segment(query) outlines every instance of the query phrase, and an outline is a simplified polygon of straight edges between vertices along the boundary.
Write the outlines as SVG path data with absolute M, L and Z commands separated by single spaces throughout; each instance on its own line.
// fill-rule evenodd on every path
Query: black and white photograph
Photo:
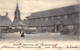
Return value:
M 0 50 L 80 50 L 80 0 L 0 0 Z

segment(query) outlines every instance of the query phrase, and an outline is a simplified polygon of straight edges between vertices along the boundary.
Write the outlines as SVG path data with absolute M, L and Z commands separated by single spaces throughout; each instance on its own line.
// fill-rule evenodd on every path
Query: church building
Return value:
M 79 6 L 77 5 L 70 5 L 72 6 L 68 6 L 54 9 L 47 10 L 43 11 L 37 12 L 32 13 L 31 15 L 27 17 L 28 19 L 28 23 L 29 21 L 28 27 L 36 27 L 38 32 L 60 32 L 65 29 L 68 29 L 70 33 L 79 33 L 79 24 L 80 24 L 79 20 L 80 16 L 79 15 L 80 11 L 79 10 Z

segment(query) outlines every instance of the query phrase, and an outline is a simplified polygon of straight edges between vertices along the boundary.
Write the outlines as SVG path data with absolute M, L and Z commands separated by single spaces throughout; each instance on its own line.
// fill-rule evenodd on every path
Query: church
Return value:
M 13 24 L 15 25 L 21 21 L 21 20 L 20 16 L 21 18 L 20 13 L 19 7 L 17 2 L 16 8 L 14 14 L 14 19 Z
M 79 29 L 80 28 L 79 24 L 80 24 L 79 20 L 80 18 L 79 13 L 80 13 L 79 9 L 79 5 L 70 5 L 72 6 L 68 6 L 59 8 L 53 9 L 42 11 L 32 13 L 31 15 L 27 17 L 28 19 L 28 23 L 29 21 L 28 27 L 33 27 L 37 28 L 37 31 L 40 32 L 55 32 L 53 33 L 57 32 L 60 32 L 65 29 L 68 29 L 70 33 L 79 33 L 80 32 Z
M 6 15 L 2 16 L 0 14 L 0 26 L 11 26 L 15 25 L 21 21 L 21 17 L 20 19 L 21 15 L 20 17 L 20 11 L 18 6 L 18 2 L 16 5 L 16 8 L 14 14 L 14 21 L 12 23 L 8 16 L 8 12 L 6 12 Z
M 2 16 L 0 16 L 0 32 L 5 32 L 14 31 L 14 33 L 16 29 L 12 30 L 14 29 L 9 29 L 13 27 L 15 28 L 19 26 L 17 25 L 23 25 L 23 23 L 21 21 L 20 15 L 20 11 L 18 6 L 18 2 L 16 5 L 16 8 L 14 14 L 14 21 L 12 23 L 8 16 L 8 12 L 6 12 L 6 15 Z

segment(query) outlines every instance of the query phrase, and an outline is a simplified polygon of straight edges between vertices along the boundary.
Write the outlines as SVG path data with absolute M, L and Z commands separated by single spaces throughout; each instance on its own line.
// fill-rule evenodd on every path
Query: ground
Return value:
M 5 40 L 16 40 L 14 41 L 18 40 L 16 39 L 23 40 L 21 39 L 31 41 L 32 40 L 37 41 L 35 40 L 39 41 L 43 41 L 47 40 L 54 41 L 54 40 L 61 41 L 68 41 L 72 40 L 70 41 L 75 40 L 79 40 L 79 35 L 62 35 L 59 33 L 40 33 L 30 34 L 26 34 L 25 32 L 25 37 L 21 37 L 21 35 L 18 31 L 18 34 L 17 32 L 15 33 L 3 33 L 2 35 L 2 39 Z
M 52 43 L 50 44 L 56 43 L 54 44 L 58 43 L 58 45 L 62 45 L 60 46 L 65 45 L 79 45 L 80 46 L 79 38 L 80 40 L 79 35 L 62 35 L 59 33 L 43 33 L 29 34 L 25 34 L 25 37 L 21 37 L 21 34 L 16 32 L 17 33 L 5 33 L 7 34 L 3 33 L 2 35 L 2 38 L 0 40 L 0 44 L 1 46 L 0 47 L 4 45 L 4 44 L 8 45 L 7 44 L 9 45 L 10 43 L 10 45 L 14 43 Z

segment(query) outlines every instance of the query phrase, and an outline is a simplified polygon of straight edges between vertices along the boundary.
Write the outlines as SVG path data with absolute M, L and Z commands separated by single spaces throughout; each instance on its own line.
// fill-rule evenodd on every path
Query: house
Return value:
M 6 12 L 6 15 L 2 16 L 0 16 L 0 26 L 8 26 L 12 23 L 8 16 L 8 12 Z
M 0 36 L 2 32 L 2 30 L 6 30 L 3 32 L 7 32 L 7 31 L 9 27 L 11 23 L 12 25 L 12 23 L 8 16 L 8 12 L 6 12 L 6 15 L 2 16 L 0 16 Z

